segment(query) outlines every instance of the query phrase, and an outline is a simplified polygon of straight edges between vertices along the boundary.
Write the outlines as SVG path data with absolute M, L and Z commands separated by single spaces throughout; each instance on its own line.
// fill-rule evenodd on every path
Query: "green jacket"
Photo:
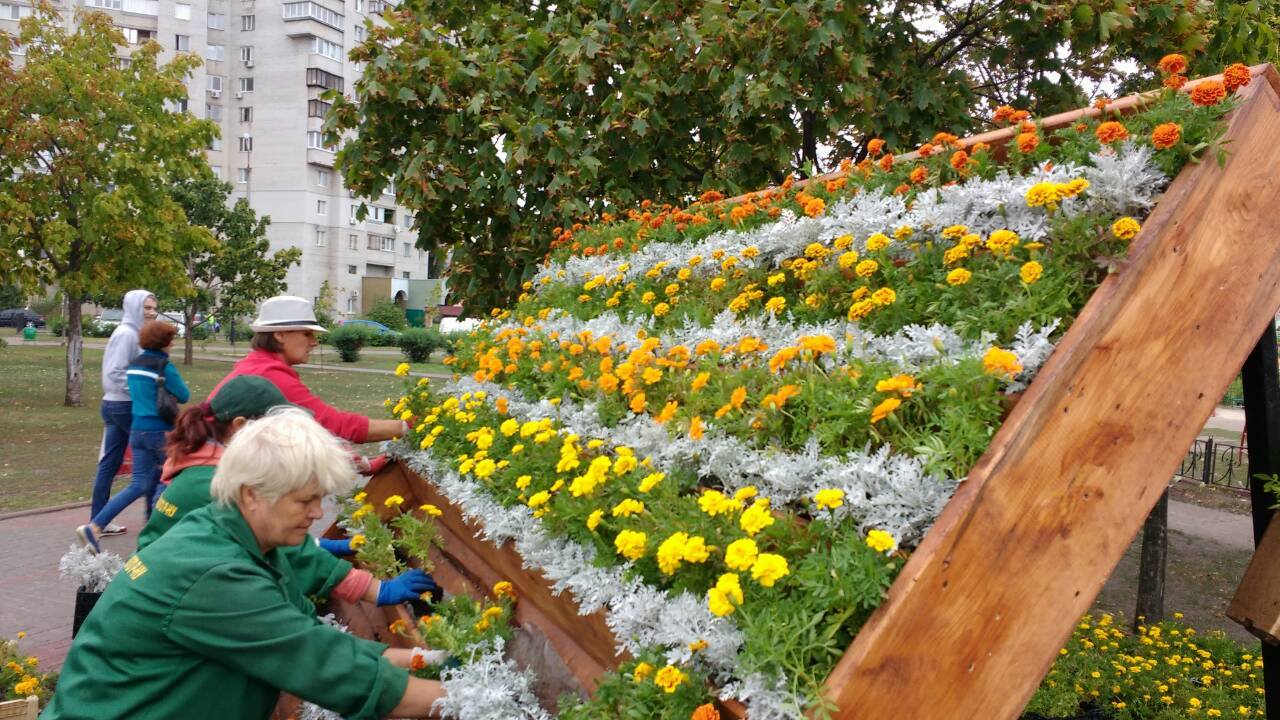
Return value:
M 243 719 L 268 718 L 282 690 L 333 710 L 351 720 L 382 718 L 399 703 L 408 684 L 408 673 L 380 656 L 386 646 L 347 635 L 316 620 L 308 595 L 327 593 L 347 572 L 324 575 L 313 567 L 291 565 L 279 548 L 263 554 L 238 508 L 210 505 L 190 514 L 169 532 L 130 558 L 90 614 L 67 655 L 53 700 L 42 716 L 45 720 L 125 718 Z
M 186 468 L 174 476 L 170 484 L 156 501 L 151 515 L 138 537 L 138 551 L 142 550 L 174 526 L 187 514 L 210 503 L 210 485 L 217 465 L 202 465 Z

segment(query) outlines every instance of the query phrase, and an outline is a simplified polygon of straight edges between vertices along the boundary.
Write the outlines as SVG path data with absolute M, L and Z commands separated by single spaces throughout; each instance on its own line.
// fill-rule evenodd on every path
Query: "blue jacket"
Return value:
M 132 430 L 143 431 L 172 431 L 173 426 L 158 417 L 156 403 L 158 374 L 146 367 L 139 366 L 136 361 L 128 366 L 126 374 L 129 393 L 132 399 Z M 177 369 L 171 362 L 165 365 L 163 382 L 168 391 L 174 395 L 179 402 L 184 403 L 190 399 L 190 391 Z M 161 351 L 145 350 L 137 357 L 168 360 L 168 354 Z

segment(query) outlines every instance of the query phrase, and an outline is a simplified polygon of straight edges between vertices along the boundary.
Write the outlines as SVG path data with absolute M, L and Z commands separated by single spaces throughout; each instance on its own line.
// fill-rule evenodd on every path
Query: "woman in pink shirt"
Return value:
M 251 352 L 236 364 L 230 374 L 222 380 L 210 396 L 211 400 L 229 379 L 241 375 L 257 375 L 271 381 L 290 403 L 307 409 L 319 423 L 333 434 L 354 443 L 372 442 L 397 438 L 408 432 L 408 426 L 403 421 L 391 419 L 373 419 L 361 414 L 336 409 L 315 396 L 302 381 L 293 366 L 306 362 L 317 344 L 316 334 L 327 330 L 317 323 L 311 303 L 303 298 L 291 296 L 277 296 L 264 301 L 259 316 L 250 326 L 254 333 Z

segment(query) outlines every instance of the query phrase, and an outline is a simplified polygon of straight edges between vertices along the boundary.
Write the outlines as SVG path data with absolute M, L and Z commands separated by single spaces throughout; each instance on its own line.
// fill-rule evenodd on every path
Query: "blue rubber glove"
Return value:
M 350 539 L 330 539 L 320 538 L 317 542 L 321 548 L 338 557 L 350 556 L 355 553 L 352 548 Z
M 376 604 L 380 606 L 393 605 L 417 599 L 425 593 L 433 593 L 438 591 L 438 586 L 430 574 L 415 568 L 406 571 L 394 579 L 382 581 L 377 597 Z

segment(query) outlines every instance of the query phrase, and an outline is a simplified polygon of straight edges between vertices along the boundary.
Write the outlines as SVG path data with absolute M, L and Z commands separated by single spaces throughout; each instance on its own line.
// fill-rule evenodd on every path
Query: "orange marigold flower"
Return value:
M 894 162 L 894 155 L 890 153 L 884 155 L 880 160 L 878 164 L 881 170 L 887 172 L 892 170 Z
M 870 156 L 877 156 L 883 151 L 885 144 L 885 140 L 878 138 L 874 138 L 869 141 L 867 145 L 867 151 Z
M 909 176 L 910 182 L 914 184 L 921 184 L 926 181 L 928 173 L 926 168 L 922 166 L 918 166 L 912 170 Z
M 950 164 L 952 168 L 962 173 L 966 171 L 970 162 L 969 155 L 963 150 L 958 150 L 953 153 L 950 159 Z
M 1181 128 L 1179 124 L 1175 123 L 1164 123 L 1159 125 L 1153 130 L 1151 138 L 1153 146 L 1157 149 L 1167 149 L 1174 146 L 1180 141 L 1181 133 Z
M 1168 88 L 1175 90 L 1179 90 L 1187 83 L 1187 78 L 1182 75 L 1174 74 L 1166 77 L 1163 82 L 1163 85 Z
M 1014 123 L 1019 123 L 1026 120 L 1031 116 L 1028 110 L 1017 110 L 1010 116 L 1010 121 Z
M 893 189 L 893 194 L 899 195 L 908 193 L 910 190 L 910 186 L 904 183 L 897 186 Z
M 1160 71 L 1167 74 L 1179 74 L 1184 72 L 1188 66 L 1186 56 L 1179 54 L 1168 54 L 1161 58 L 1158 64 Z
M 1191 90 L 1190 96 L 1191 100 L 1195 105 L 1202 106 L 1211 106 L 1215 105 L 1224 99 L 1226 95 L 1226 90 L 1223 82 L 1210 80 L 1199 83 L 1195 88 Z
M 1024 153 L 1029 153 L 1034 151 L 1039 145 L 1039 138 L 1037 134 L 1033 132 L 1028 133 L 1024 132 L 1019 134 L 1016 139 L 1016 143 L 1019 150 Z
M 1251 80 L 1251 74 L 1249 68 L 1241 63 L 1235 63 L 1225 68 L 1223 74 L 1223 80 L 1225 89 L 1227 93 L 1233 93 L 1241 87 L 1247 86 Z
M 691 716 L 690 720 L 721 720 L 721 716 L 712 703 L 707 703 L 696 708 Z
M 997 106 L 992 117 L 992 122 L 998 125 L 1007 124 L 1012 121 L 1012 117 L 1016 110 L 1012 107 L 1007 105 Z
M 1129 134 L 1124 125 L 1115 121 L 1108 121 L 1100 124 L 1095 133 L 1098 140 L 1104 144 L 1110 144 L 1128 138 Z
M 1103 97 L 1098 97 L 1093 103 L 1093 107 L 1099 110 L 1105 109 L 1107 105 L 1111 102 L 1109 98 Z
M 990 146 L 984 142 L 978 142 L 973 145 L 971 149 L 971 153 L 975 154 L 989 150 Z
M 931 141 L 936 145 L 943 146 L 962 146 L 957 135 L 945 132 L 937 132 Z
M 935 146 L 931 143 L 925 142 L 918 150 L 919 156 L 926 158 L 932 155 L 935 151 Z
M 873 410 L 870 421 L 873 425 L 888 416 L 902 404 L 901 400 L 895 397 L 882 400 Z

